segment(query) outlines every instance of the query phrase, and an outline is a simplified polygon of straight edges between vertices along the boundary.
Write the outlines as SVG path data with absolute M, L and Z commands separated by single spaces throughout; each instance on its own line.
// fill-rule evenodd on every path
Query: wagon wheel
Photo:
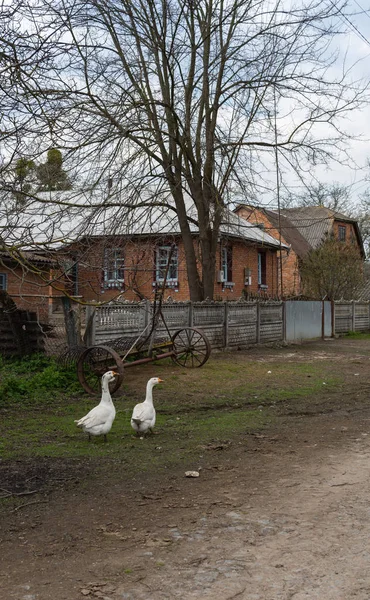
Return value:
M 187 367 L 191 368 L 203 366 L 209 358 L 211 351 L 211 347 L 208 339 L 202 331 L 198 329 L 189 327 L 176 331 L 172 338 L 174 355 L 172 358 L 174 362 L 183 367 Z
M 113 393 L 119 388 L 122 383 L 124 370 L 123 363 L 120 357 L 112 348 L 104 346 L 92 346 L 85 350 L 81 355 L 77 364 L 77 372 L 80 383 L 87 392 L 96 395 L 101 393 L 101 378 L 107 371 L 112 370 L 119 374 L 117 378 L 110 385 L 110 392 Z

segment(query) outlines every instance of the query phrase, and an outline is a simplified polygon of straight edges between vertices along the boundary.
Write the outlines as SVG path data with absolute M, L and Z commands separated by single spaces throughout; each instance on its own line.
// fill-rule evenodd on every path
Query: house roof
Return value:
M 364 301 L 369 301 L 370 299 L 370 280 L 367 280 L 355 290 L 354 295 L 354 299 Z
M 22 257 L 27 261 L 31 263 L 40 264 L 51 265 L 55 264 L 55 260 L 49 256 L 40 254 L 30 251 L 22 251 Z M 0 251 L 0 261 L 5 262 L 17 262 L 17 257 L 4 251 Z
M 86 237 L 99 237 L 108 235 L 139 236 L 180 235 L 180 226 L 175 208 L 168 195 L 158 196 L 150 207 L 140 197 L 134 205 L 129 205 L 121 193 L 111 193 L 102 201 L 102 195 L 97 192 L 83 192 L 75 190 L 70 192 L 53 192 L 40 195 L 23 207 L 21 211 L 10 213 L 0 223 L 0 235 L 8 245 L 23 242 L 25 247 L 32 248 L 36 242 L 47 247 L 62 246 Z M 278 249 L 280 245 L 277 240 L 259 228 L 239 217 L 229 210 L 225 210 L 224 216 L 220 229 L 221 236 L 234 238 Z M 196 208 L 191 198 L 186 196 L 187 213 L 191 232 L 195 234 L 198 232 Z
M 290 220 L 281 213 L 279 220 L 279 213 L 265 209 L 264 212 L 274 229 L 279 230 L 280 225 L 282 236 L 291 246 L 299 257 L 303 258 L 311 249 L 310 245 L 297 228 L 293 226 Z
M 309 206 L 305 207 L 288 208 L 281 211 L 284 216 L 288 218 L 292 225 L 294 225 L 313 250 L 318 248 L 323 242 L 327 235 L 331 233 L 334 221 L 339 221 L 353 224 L 362 255 L 365 255 L 360 231 L 356 220 L 341 213 L 322 206 Z
M 282 209 L 280 213 L 280 224 L 279 222 L 279 213 L 265 208 L 239 204 L 235 210 L 242 208 L 256 209 L 263 213 L 270 222 L 274 229 L 281 230 L 282 237 L 289 243 L 294 251 L 299 257 L 303 258 L 310 250 L 318 248 L 332 230 L 334 221 L 338 221 L 347 223 L 351 223 L 354 227 L 362 256 L 365 256 L 362 239 L 357 220 L 331 209 L 320 206 L 298 207 L 286 209 Z
M 365 262 L 363 266 L 363 281 L 356 289 L 354 295 L 354 299 L 361 301 L 370 301 L 370 263 Z

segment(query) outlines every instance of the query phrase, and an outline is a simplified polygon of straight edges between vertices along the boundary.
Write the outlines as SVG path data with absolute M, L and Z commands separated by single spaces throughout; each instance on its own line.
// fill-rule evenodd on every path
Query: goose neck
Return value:
M 109 388 L 109 383 L 105 380 L 103 380 L 102 383 L 102 396 L 101 401 L 109 402 L 113 402 L 112 401 Z
M 149 382 L 148 383 L 146 389 L 146 396 L 145 401 L 151 403 L 153 403 L 153 387 L 154 387 L 153 383 Z

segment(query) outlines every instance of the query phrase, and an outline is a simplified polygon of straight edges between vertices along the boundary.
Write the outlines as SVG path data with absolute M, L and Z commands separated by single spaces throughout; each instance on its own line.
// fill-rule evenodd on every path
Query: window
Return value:
M 177 286 L 178 282 L 178 254 L 177 247 L 173 247 L 169 245 L 157 247 L 155 255 L 155 282 L 163 282 L 166 275 L 167 265 L 168 267 L 166 283 L 169 287 Z M 170 254 L 172 249 L 172 255 Z M 170 258 L 170 264 L 168 265 Z
M 258 252 L 258 285 L 261 287 L 267 287 L 266 282 L 266 253 L 264 252 Z
M 104 288 L 121 288 L 124 282 L 124 253 L 122 248 L 106 248 L 104 251 Z
M 339 225 L 338 228 L 338 238 L 340 242 L 345 242 L 346 240 L 346 226 Z
M 4 273 L 0 273 L 0 290 L 6 290 L 7 288 L 7 275 Z
M 223 273 L 224 284 L 231 283 L 233 279 L 232 270 L 232 246 L 229 245 L 222 248 L 221 257 L 222 261 L 221 265 L 221 269 Z

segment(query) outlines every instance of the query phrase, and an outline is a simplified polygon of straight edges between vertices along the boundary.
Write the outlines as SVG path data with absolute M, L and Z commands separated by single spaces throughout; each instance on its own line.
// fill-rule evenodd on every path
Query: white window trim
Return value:
M 152 285 L 154 286 L 158 283 L 163 283 L 165 277 L 159 277 L 159 271 L 164 269 L 159 265 L 159 250 L 168 252 L 167 253 L 166 265 L 168 261 L 168 256 L 171 250 L 171 245 L 163 245 L 161 246 L 157 246 L 156 249 L 155 280 Z M 177 287 L 178 283 L 178 272 L 179 268 L 178 261 L 178 250 L 177 246 L 176 246 L 172 255 L 171 262 L 175 259 L 176 261 L 175 265 L 176 267 L 176 277 L 167 277 L 166 282 L 166 286 L 171 287 Z
M 111 247 L 104 249 L 104 266 L 103 270 L 104 274 L 104 288 L 108 289 L 111 288 L 121 288 L 124 283 L 124 278 L 115 277 L 111 278 L 108 278 L 108 272 L 111 271 L 116 275 L 120 269 L 124 270 L 125 258 L 123 250 L 121 247 Z M 118 250 L 122 256 L 117 259 L 117 257 L 115 254 Z M 113 269 L 108 268 L 108 261 L 110 265 L 114 265 Z
M 224 278 L 223 287 L 226 288 L 232 289 L 233 288 L 235 284 L 231 281 L 229 281 L 228 274 L 229 276 L 228 270 L 228 266 L 227 255 L 229 248 L 228 246 L 223 246 L 221 250 L 221 270 L 224 274 Z

